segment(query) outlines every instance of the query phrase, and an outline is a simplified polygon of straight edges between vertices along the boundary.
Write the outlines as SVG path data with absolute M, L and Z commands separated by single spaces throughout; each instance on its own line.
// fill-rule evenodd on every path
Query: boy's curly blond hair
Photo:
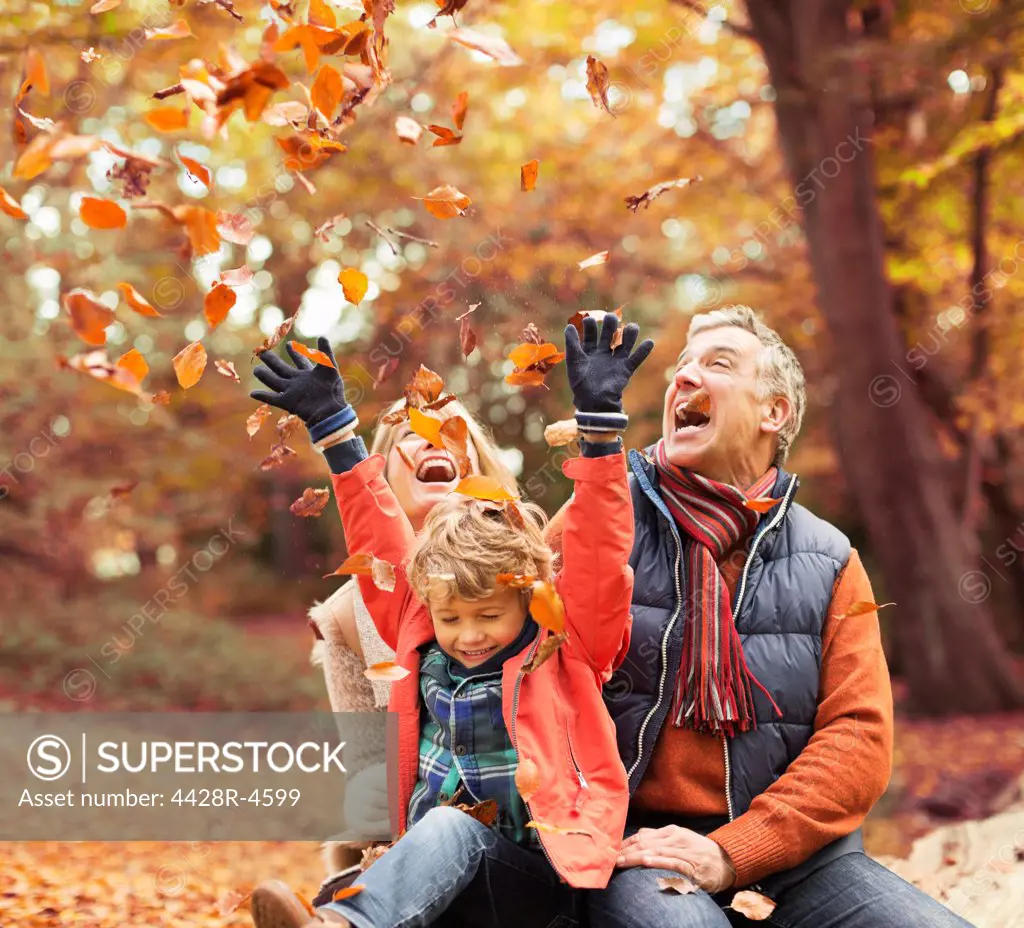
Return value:
M 408 566 L 410 586 L 424 603 L 446 601 L 454 597 L 473 601 L 489 596 L 498 589 L 495 577 L 502 573 L 531 575 L 548 582 L 552 575 L 553 552 L 544 540 L 543 531 L 547 516 L 537 504 L 517 502 L 525 524 L 520 527 L 507 511 L 496 508 L 494 504 L 472 499 L 453 493 L 431 510 L 420 533 Z M 531 590 L 525 589 L 524 598 L 528 600 Z

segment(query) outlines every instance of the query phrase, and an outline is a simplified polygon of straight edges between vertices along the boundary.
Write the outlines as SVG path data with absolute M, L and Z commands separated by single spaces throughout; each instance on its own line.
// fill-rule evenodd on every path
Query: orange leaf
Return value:
M 130 283 L 124 282 L 119 282 L 116 287 L 121 291 L 123 299 L 127 302 L 130 308 L 137 313 L 146 317 L 151 317 L 162 318 L 162 316 Z
M 143 114 L 144 121 L 154 129 L 158 131 L 167 133 L 185 129 L 188 125 L 188 114 L 186 110 L 180 110 L 173 106 L 161 106 L 148 111 Z
M 490 829 L 496 823 L 499 810 L 496 800 L 492 799 L 488 799 L 470 806 L 466 804 L 460 804 L 455 807 L 479 822 Z
M 339 72 L 329 64 L 324 64 L 320 69 L 311 89 L 311 100 L 314 107 L 330 122 L 337 107 L 343 96 L 343 85 L 342 78 Z
M 289 510 L 292 514 L 301 517 L 319 517 L 329 501 L 330 492 L 326 489 L 305 488 L 301 496 L 290 505 Z
M 561 635 L 564 631 L 565 623 L 565 609 L 561 598 L 551 583 L 538 580 L 533 586 L 532 596 L 530 606 L 530 613 L 541 627 L 548 629 L 557 635 Z
M 204 316 L 211 332 L 221 324 L 237 301 L 237 295 L 230 287 L 218 282 L 204 297 Z
M 440 375 L 421 364 L 413 378 L 404 388 L 404 393 L 407 405 L 416 408 L 435 402 L 439 398 L 444 387 L 444 382 Z
M 541 642 L 534 657 L 529 666 L 526 667 L 524 672 L 530 673 L 534 672 L 556 653 L 568 637 L 564 634 L 553 634 L 545 637 Z
M 138 392 L 142 381 L 149 373 L 149 366 L 142 354 L 137 349 L 132 348 L 115 362 L 116 373 L 114 379 L 114 385 L 132 392 Z
M 188 24 L 184 18 L 180 18 L 169 27 L 162 27 L 151 29 L 145 29 L 145 38 L 152 41 L 161 40 L 171 40 L 192 37 L 194 37 Z
M 436 147 L 457 145 L 461 143 L 463 137 L 447 127 L 431 124 L 427 128 L 438 137 L 433 143 L 432 147 Z
M 587 831 L 579 829 L 568 829 L 546 823 L 542 821 L 533 820 L 527 823 L 525 827 L 532 828 L 545 832 L 562 835 L 579 835 L 592 837 L 591 833 Z
M 364 677 L 372 681 L 393 683 L 398 681 L 409 675 L 410 671 L 390 661 L 383 661 L 367 667 L 363 672 Z
M 521 166 L 521 191 L 526 193 L 535 189 L 539 171 L 539 160 L 535 159 Z
M 691 894 L 697 891 L 699 886 L 687 877 L 683 876 L 677 876 L 675 877 L 659 877 L 657 880 L 658 889 L 662 891 L 672 891 L 678 894 Z
M 339 275 L 338 279 L 343 289 L 345 299 L 354 304 L 359 305 L 366 294 L 369 282 L 367 276 L 358 269 L 349 267 L 342 270 Z
M 467 422 L 460 416 L 454 415 L 443 421 L 438 435 L 444 446 L 456 459 L 460 477 L 464 477 L 469 474 L 472 466 L 468 453 L 468 443 L 469 439 Z M 414 412 L 418 413 L 418 410 L 410 410 L 410 421 Z
M 78 336 L 89 345 L 102 345 L 106 343 L 106 327 L 114 322 L 114 311 L 96 299 L 90 291 L 76 288 L 65 295 L 63 301 L 65 307 L 71 316 L 71 325 Z
M 489 35 L 465 28 L 455 28 L 445 32 L 445 37 L 465 47 L 490 57 L 500 65 L 505 66 L 515 66 L 523 63 L 519 56 L 514 52 L 503 38 Z
M 684 406 L 685 411 L 695 412 L 705 415 L 709 413 L 711 404 L 710 397 L 706 389 L 702 388 L 689 397 Z
M 308 22 L 313 25 L 323 26 L 331 29 L 335 29 L 337 25 L 337 20 L 334 12 L 326 2 L 326 0 L 310 0 L 308 15 Z
M 0 210 L 9 216 L 16 219 L 23 220 L 28 219 L 28 215 L 22 210 L 18 202 L 14 199 L 0 186 Z
M 436 448 L 443 449 L 444 445 L 441 437 L 442 421 L 422 413 L 418 408 L 409 408 L 409 415 L 410 427 L 414 433 L 423 438 Z
M 532 586 L 537 581 L 537 577 L 532 575 L 509 573 L 499 573 L 496 577 L 496 583 L 507 588 L 522 589 Z
M 50 96 L 50 85 L 45 60 L 42 54 L 36 48 L 28 48 L 26 55 L 26 73 L 25 84 L 32 84 L 32 89 L 43 96 Z
M 880 605 L 870 601 L 856 601 L 841 615 L 836 617 L 837 620 L 849 617 L 853 617 L 870 613 L 895 604 L 894 602 L 885 603 Z
M 209 168 L 194 159 L 178 153 L 178 157 L 190 175 L 202 182 L 208 189 L 212 189 L 213 185 L 213 180 Z
M 526 343 L 518 346 L 510 352 L 509 357 L 515 367 L 521 369 L 527 369 L 550 357 L 559 353 L 557 348 L 553 343 L 532 344 Z
M 752 921 L 766 920 L 770 917 L 776 907 L 776 903 L 772 899 L 752 890 L 743 890 L 734 895 L 729 907 Z
M 462 90 L 458 95 L 452 107 L 452 114 L 454 123 L 459 131 L 463 130 L 464 123 L 468 109 L 468 92 Z
M 172 214 L 177 221 L 183 224 L 195 254 L 201 256 L 215 252 L 220 248 L 219 220 L 216 212 L 201 206 L 179 206 L 172 209 Z
M 378 589 L 387 592 L 393 592 L 395 587 L 395 573 L 392 565 L 367 553 L 350 555 L 334 572 L 323 577 L 348 574 L 370 576 Z
M 336 369 L 329 356 L 325 353 L 317 349 L 311 349 L 304 344 L 295 340 L 290 340 L 289 345 L 293 350 L 318 364 Z
M 744 500 L 744 506 L 758 513 L 765 513 L 769 511 L 776 505 L 781 502 L 781 498 L 778 499 L 769 497 L 760 497 L 756 498 L 749 498 Z
M 272 407 L 267 404 L 261 404 L 254 413 L 247 418 L 246 425 L 247 433 L 250 439 L 253 437 L 263 424 L 273 413 Z
M 94 229 L 114 229 L 123 228 L 127 222 L 127 216 L 123 208 L 113 201 L 89 197 L 83 197 L 80 206 L 80 217 L 87 226 Z
M 540 772 L 537 764 L 530 759 L 525 757 L 520 760 L 515 773 L 515 784 L 518 791 L 523 800 L 528 803 L 540 786 Z
M 207 352 L 200 341 L 196 341 L 183 348 L 172 360 L 173 367 L 179 384 L 183 389 L 187 389 L 199 382 L 205 369 L 207 361 Z
M 544 373 L 535 369 L 521 371 L 515 371 L 507 375 L 504 379 L 509 385 L 518 386 L 526 386 L 531 387 L 544 385 L 545 377 Z
M 332 901 L 336 902 L 356 896 L 364 890 L 365 886 L 361 884 L 356 885 L 354 884 L 338 890 L 332 895 Z
M 465 215 L 465 211 L 472 202 L 470 198 L 451 185 L 444 185 L 435 188 L 424 198 L 413 197 L 423 200 L 425 208 L 437 218 L 446 220 L 459 216 Z
M 612 115 L 608 101 L 609 75 L 607 66 L 592 55 L 588 55 L 586 61 L 587 83 L 586 87 L 595 105 Z
M 605 264 L 609 258 L 609 250 L 604 250 L 589 257 L 578 263 L 578 268 L 581 270 L 588 268 Z
M 499 502 L 518 499 L 519 498 L 510 494 L 498 480 L 492 477 L 479 475 L 463 478 L 453 492 L 459 493 L 476 499 Z
M 233 362 L 219 359 L 215 360 L 215 370 L 224 376 L 232 379 L 237 383 L 241 383 Z

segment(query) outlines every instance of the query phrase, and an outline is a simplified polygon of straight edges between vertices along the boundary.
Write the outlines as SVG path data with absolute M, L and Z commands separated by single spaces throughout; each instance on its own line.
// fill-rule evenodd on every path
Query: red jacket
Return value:
M 539 837 L 553 867 L 568 884 L 581 888 L 603 888 L 611 877 L 623 834 L 628 802 L 627 777 L 618 755 L 614 726 L 604 706 L 601 687 L 622 660 L 628 647 L 633 576 L 628 561 L 633 541 L 633 516 L 623 453 L 602 457 L 569 459 L 562 468 L 575 482 L 575 496 L 567 511 L 562 544 L 562 569 L 554 582 L 565 604 L 568 641 L 534 673 L 522 672 L 548 631 L 543 630 L 531 645 L 505 663 L 503 670 L 503 716 L 519 757 L 534 760 L 540 772 L 540 786 L 527 805 L 532 819 L 578 834 L 539 831 Z M 411 672 L 393 685 L 389 709 L 399 716 L 397 791 L 399 830 L 405 829 L 408 804 L 418 777 L 420 716 L 418 648 L 435 637 L 428 609 L 411 591 L 404 570 L 396 568 L 396 587 L 392 594 L 378 590 L 369 577 L 358 577 L 363 599 L 384 641 L 396 651 L 396 662 Z M 412 528 L 383 476 L 384 459 L 375 454 L 344 474 L 331 475 L 350 553 L 370 553 L 399 567 L 405 560 L 415 537 Z

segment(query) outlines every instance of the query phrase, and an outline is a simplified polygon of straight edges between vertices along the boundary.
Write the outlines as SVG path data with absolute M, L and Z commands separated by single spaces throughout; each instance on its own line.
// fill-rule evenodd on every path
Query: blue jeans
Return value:
M 784 893 L 768 921 L 752 922 L 722 907 L 730 898 L 728 893 L 720 901 L 702 891 L 687 895 L 658 891 L 657 877 L 677 875 L 668 871 L 642 868 L 617 871 L 606 890 L 587 894 L 588 928 L 715 928 L 771 926 L 778 928 L 945 928 L 972 928 L 968 923 L 863 853 L 852 853 L 832 861 Z
M 340 913 L 358 928 L 409 928 L 434 924 L 470 928 L 564 928 L 574 925 L 575 896 L 562 884 L 541 850 L 520 847 L 456 808 L 433 808 L 355 882 L 366 887 L 354 897 L 324 906 Z

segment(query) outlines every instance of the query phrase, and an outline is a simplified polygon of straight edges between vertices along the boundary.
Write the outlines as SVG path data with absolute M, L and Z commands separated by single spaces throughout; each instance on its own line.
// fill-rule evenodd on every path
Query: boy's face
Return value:
M 511 588 L 498 591 L 483 599 L 467 600 L 456 597 L 443 601 L 431 601 L 430 610 L 437 642 L 446 653 L 468 667 L 477 666 L 514 641 L 522 629 L 527 615 L 527 609 L 520 591 Z

